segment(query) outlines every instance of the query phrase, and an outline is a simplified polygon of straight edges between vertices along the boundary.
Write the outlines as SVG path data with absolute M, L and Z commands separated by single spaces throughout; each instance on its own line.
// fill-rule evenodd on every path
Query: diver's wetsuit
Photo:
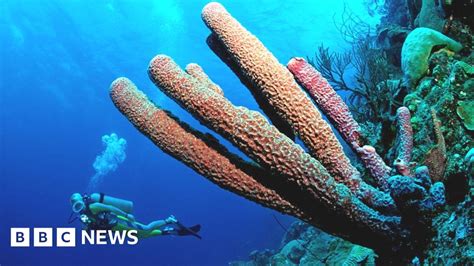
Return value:
M 85 195 L 83 197 L 85 207 L 81 214 L 87 216 L 89 221 L 85 222 L 81 219 L 87 230 L 102 230 L 125 231 L 133 230 L 137 231 L 138 238 L 143 238 L 160 235 L 192 235 L 200 239 L 201 238 L 197 233 L 200 229 L 200 225 L 196 225 L 189 228 L 185 227 L 179 223 L 172 225 L 166 225 L 163 230 L 157 229 L 153 229 L 151 230 L 147 228 L 148 226 L 138 222 L 129 220 L 127 217 L 115 214 L 109 211 L 104 211 L 94 214 L 89 206 L 94 203 L 89 196 Z M 104 195 L 102 192 L 99 203 L 103 203 Z
M 84 195 L 83 198 L 85 205 L 84 209 L 81 213 L 82 215 L 86 215 L 89 220 L 88 224 L 84 222 L 82 223 L 86 226 L 86 230 L 113 230 L 113 228 L 117 223 L 116 217 L 113 213 L 109 212 L 101 212 L 94 214 L 90 208 L 90 205 L 93 203 L 91 199 L 88 195 Z M 104 197 L 102 192 L 100 198 L 99 203 L 102 203 Z

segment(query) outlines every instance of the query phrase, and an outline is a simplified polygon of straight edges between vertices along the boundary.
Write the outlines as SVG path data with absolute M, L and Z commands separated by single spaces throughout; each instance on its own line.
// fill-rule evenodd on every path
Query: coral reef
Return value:
M 424 260 L 424 265 L 471 265 L 474 260 L 474 239 L 472 236 L 473 232 L 474 210 L 473 200 L 474 194 L 471 190 L 471 192 L 464 201 L 458 205 L 450 208 L 435 218 L 433 222 L 438 229 L 438 233 L 434 237 L 430 244 L 426 249 Z
M 348 145 L 357 153 L 365 165 L 377 182 L 379 187 L 386 191 L 388 186 L 387 183 L 388 176 L 391 169 L 387 166 L 376 152 L 374 148 L 370 146 L 363 146 L 361 138 L 360 127 L 353 117 L 347 106 L 342 99 L 316 69 L 314 68 L 302 58 L 292 58 L 289 62 L 287 66 L 297 80 L 328 118 L 339 132 Z
M 470 100 L 472 101 L 458 101 L 456 111 L 457 115 L 462 119 L 464 125 L 468 130 L 473 131 L 474 129 L 474 101 Z
M 474 8 L 474 2 L 470 1 L 453 0 L 445 1 L 440 1 L 443 3 L 446 16 L 451 21 L 455 20 L 461 23 L 466 25 L 472 29 L 474 28 L 474 19 L 472 15 L 472 12 Z
M 320 230 L 302 222 L 294 222 L 288 229 L 282 241 L 278 250 L 253 251 L 249 256 L 249 261 L 235 261 L 228 264 L 234 266 L 253 266 L 276 265 L 364 265 L 370 266 L 375 264 L 376 255 L 373 250 L 361 246 L 355 245 L 336 237 L 331 236 Z
M 442 31 L 445 24 L 445 20 L 443 18 L 443 9 L 441 6 L 441 1 L 426 0 L 422 0 L 421 10 L 419 12 L 414 22 L 416 27 L 423 27 L 430 28 L 437 31 Z
M 278 121 L 284 121 L 285 129 L 298 136 L 306 147 L 308 152 L 279 130 L 278 125 L 271 125 L 260 113 L 241 106 L 235 106 L 225 97 L 222 89 L 211 81 L 197 64 L 189 64 L 184 72 L 169 56 L 158 55 L 150 62 L 148 73 L 151 80 L 166 94 L 178 103 L 202 123 L 228 140 L 254 162 L 246 162 L 229 152 L 214 139 L 192 129 L 152 103 L 128 79 L 120 78 L 113 82 L 111 88 L 111 98 L 118 109 L 129 119 L 131 123 L 161 149 L 220 186 L 265 206 L 299 218 L 327 232 L 373 249 L 383 258 L 405 261 L 422 250 L 432 229 L 431 218 L 444 204 L 444 185 L 440 182 L 432 184 L 426 167 L 418 167 L 414 173 L 390 168 L 372 147 L 357 141 L 357 123 L 352 118 L 347 107 L 321 75 L 301 58 L 292 59 L 288 66 L 302 86 L 309 91 L 322 91 L 327 93 L 338 108 L 332 109 L 324 97 L 313 96 L 317 104 L 330 118 L 378 182 L 375 187 L 366 182 L 344 153 L 338 140 L 311 100 L 296 82 L 291 72 L 277 61 L 258 39 L 249 32 L 218 3 L 210 3 L 202 10 L 202 18 L 212 32 L 208 40 L 211 47 L 241 78 L 265 106 Z M 401 108 L 398 115 L 399 133 L 395 146 L 399 147 L 397 155 L 404 164 L 409 164 L 412 143 L 408 109 Z M 285 257 L 293 261 L 302 260 L 304 245 L 298 242 L 290 242 L 284 251 Z M 365 252 L 351 247 L 347 263 L 367 259 Z
M 438 181 L 444 181 L 444 174 L 446 166 L 446 146 L 444 138 L 441 127 L 441 122 L 437 117 L 435 109 L 431 107 L 431 115 L 432 115 L 434 131 L 436 139 L 436 145 L 430 149 L 426 155 L 425 160 L 425 164 L 430 170 L 431 176 L 433 180 Z
M 401 87 L 401 83 L 395 79 L 398 76 L 396 67 L 389 62 L 386 53 L 380 49 L 375 48 L 367 32 L 365 35 L 358 36 L 359 41 L 351 43 L 352 47 L 351 51 L 346 51 L 341 53 L 333 52 L 321 45 L 318 49 L 313 58 L 307 58 L 309 63 L 315 67 L 331 84 L 336 91 L 344 91 L 349 93 L 347 99 L 349 103 L 349 108 L 355 117 L 357 119 L 369 117 L 369 120 L 380 122 L 388 122 L 395 111 L 401 104 L 397 96 L 400 92 Z M 355 70 L 353 81 L 349 79 L 347 73 L 350 68 Z
M 474 100 L 474 93 L 472 65 L 474 61 L 472 55 L 464 58 L 455 55 L 447 51 L 443 50 L 432 54 L 429 59 L 429 74 L 422 78 L 417 86 L 404 98 L 404 104 L 410 109 L 412 116 L 411 122 L 414 129 L 414 142 L 413 161 L 422 162 L 429 167 L 432 180 L 443 181 L 446 186 L 448 203 L 453 204 L 458 203 L 463 200 L 468 188 L 468 179 L 466 173 L 467 166 L 462 158 L 474 144 L 473 133 L 465 124 L 464 116 L 459 116 L 458 107 Z M 467 116 L 473 112 L 466 112 Z
M 294 222 L 287 230 L 283 237 L 280 246 L 277 250 L 252 251 L 248 261 L 235 261 L 228 264 L 235 266 L 292 265 L 375 265 L 378 256 L 370 249 L 350 243 L 341 239 L 327 234 L 303 222 Z M 433 224 L 438 230 L 422 256 L 413 258 L 410 265 L 470 265 L 474 259 L 472 231 L 474 218 L 473 201 L 474 193 L 471 192 L 461 204 L 449 208 L 433 219 Z M 388 262 L 381 262 L 382 266 Z M 404 264 L 398 261 L 399 265 Z
M 461 0 L 447 1 L 417 0 L 387 0 L 381 5 L 375 0 L 371 0 L 367 2 L 374 2 L 378 8 L 374 11 L 381 15 L 381 20 L 376 30 L 377 42 L 378 48 L 383 50 L 392 64 L 398 67 L 400 61 L 401 47 L 408 33 L 418 27 L 422 27 L 429 28 L 442 33 L 447 36 L 459 42 L 465 47 L 470 47 L 472 39 L 470 31 L 474 26 L 474 18 L 472 14 L 474 6 L 474 2 Z M 369 14 L 373 12 L 369 6 Z
M 341 53 L 332 52 L 322 46 L 318 47 L 313 59 L 309 60 L 334 87 L 338 91 L 345 91 L 349 93 L 346 100 L 353 115 L 360 124 L 362 137 L 372 146 L 376 148 L 386 161 L 394 160 L 395 153 L 389 150 L 393 147 L 392 141 L 395 134 L 393 124 L 396 111 L 403 103 L 403 98 L 415 88 L 418 80 L 428 73 L 428 58 L 434 52 L 448 48 L 446 43 L 425 48 L 426 54 L 421 62 L 414 59 L 409 64 L 404 65 L 405 74 L 404 81 L 400 83 L 401 73 L 401 62 L 414 55 L 410 53 L 418 48 L 431 45 L 425 40 L 415 37 L 405 42 L 407 36 L 411 31 L 413 36 L 422 31 L 438 35 L 450 40 L 456 51 L 463 45 L 462 55 L 468 55 L 472 47 L 472 35 L 468 26 L 462 23 L 454 13 L 466 12 L 460 8 L 463 4 L 459 2 L 448 2 L 389 0 L 382 3 L 375 1 L 367 1 L 369 14 L 376 12 L 381 15 L 381 22 L 374 30 L 361 20 L 346 10 L 342 14 L 349 18 L 341 20 L 344 27 L 338 27 L 342 36 L 347 39 L 353 50 Z M 427 21 L 431 19 L 441 21 L 438 25 L 444 24 L 443 28 L 437 27 L 438 31 L 426 28 L 412 29 L 416 26 L 423 26 L 419 21 Z M 411 52 L 402 59 L 402 44 Z M 412 121 L 418 123 L 422 121 L 416 116 Z M 356 164 L 357 168 L 364 174 L 363 168 Z M 407 48 L 411 42 L 415 49 Z M 473 4 L 466 3 L 466 10 Z M 348 74 L 353 67 L 355 73 Z M 465 82 L 464 86 L 474 86 Z M 417 77 L 412 80 L 412 75 Z M 352 77 L 355 82 L 350 82 Z
M 387 58 L 387 62 L 398 68 L 400 67 L 401 57 L 401 51 L 404 41 L 408 35 L 410 31 L 409 29 L 401 27 L 396 24 L 389 24 L 387 25 L 381 26 L 377 29 L 376 44 L 383 52 Z
M 434 225 L 438 230 L 427 241 L 431 243 L 411 263 L 415 265 L 462 265 L 469 264 L 473 258 L 472 228 L 474 171 L 474 147 L 472 127 L 472 104 L 474 97 L 473 65 L 474 61 L 472 34 L 468 26 L 464 24 L 472 25 L 472 16 L 466 15 L 470 4 L 459 1 L 444 1 L 436 6 L 426 1 L 409 1 L 391 0 L 385 2 L 383 7 L 376 11 L 383 13 L 381 25 L 377 29 L 377 47 L 371 46 L 371 49 L 380 49 L 387 55 L 386 60 L 396 67 L 400 57 L 402 44 L 414 25 L 436 28 L 439 32 L 428 29 L 420 29 L 442 37 L 441 31 L 447 36 L 451 37 L 454 49 L 448 47 L 447 43 L 424 48 L 426 53 L 422 61 L 412 60 L 412 67 L 416 69 L 421 64 L 424 70 L 418 71 L 416 80 L 405 79 L 405 85 L 409 85 L 402 94 L 401 104 L 407 107 L 411 114 L 404 107 L 401 118 L 389 109 L 382 109 L 385 116 L 379 120 L 373 119 L 372 106 L 364 104 L 360 112 L 352 115 L 362 123 L 347 123 L 352 119 L 333 94 L 326 91 L 315 74 L 307 76 L 307 80 L 301 80 L 289 64 L 288 66 L 302 86 L 308 93 L 352 148 L 347 132 L 357 132 L 357 144 L 365 143 L 370 144 L 369 151 L 375 151 L 374 146 L 380 153 L 379 160 L 372 159 L 373 162 L 384 161 L 394 162 L 394 168 L 401 174 L 415 175 L 417 184 L 432 192 L 432 207 L 442 210 L 444 199 L 441 192 L 432 182 L 442 181 L 446 186 L 447 201 L 451 205 L 434 218 Z M 359 92 L 345 82 L 344 73 L 354 58 L 348 53 L 330 53 L 328 49 L 320 46 L 313 61 L 309 61 L 329 80 L 336 90 L 345 90 L 356 94 Z M 398 102 L 393 103 L 385 98 L 384 94 L 392 97 L 397 96 L 398 90 L 372 90 L 379 106 L 398 106 Z M 273 261 L 275 265 L 296 264 L 278 251 L 266 257 L 279 257 L 280 261 Z M 403 205 L 409 207 L 403 211 L 405 222 L 411 221 L 409 202 L 401 203 L 402 195 L 398 195 L 397 206 Z M 391 177 L 391 185 L 400 188 L 408 181 L 401 176 Z M 395 137 L 404 134 L 412 137 L 412 142 L 394 141 Z M 331 118 L 331 106 L 342 111 L 335 118 Z M 441 23 L 434 27 L 429 25 L 429 20 L 446 22 L 440 30 Z M 350 109 L 361 108 L 349 97 Z M 341 34 L 354 37 L 346 26 Z M 380 83 L 397 82 L 388 76 Z M 408 120 L 412 126 L 412 130 L 403 127 Z M 403 150 L 413 150 L 404 154 L 411 155 L 411 160 L 403 155 Z M 339 252 L 326 249 L 322 251 L 334 254 Z M 341 125 L 350 129 L 346 132 L 340 130 Z M 363 61 L 371 61 L 372 59 L 358 56 Z M 415 168 L 416 163 L 428 166 Z M 422 39 L 412 41 L 423 45 Z M 304 256 L 298 255 L 300 265 Z M 453 53 L 461 49 L 461 45 L 465 48 L 459 53 Z M 443 17 L 441 7 L 448 16 Z M 308 239 L 302 243 L 307 248 Z M 364 168 L 357 168 L 365 175 Z M 316 88 L 311 87 L 311 83 L 316 83 Z M 356 89 L 365 87 L 356 84 Z M 315 235 L 314 239 L 324 242 Z M 393 121 L 397 121 L 395 129 Z M 386 168 L 388 173 L 393 170 Z M 332 256 L 325 253 L 326 257 Z
M 428 28 L 417 28 L 410 32 L 405 41 L 402 48 L 401 60 L 401 64 L 404 75 L 404 81 L 407 87 L 413 88 L 416 84 L 427 72 L 429 67 L 428 60 L 431 54 L 435 48 L 439 49 L 444 47 L 454 52 L 458 52 L 462 49 L 462 45 L 439 32 Z

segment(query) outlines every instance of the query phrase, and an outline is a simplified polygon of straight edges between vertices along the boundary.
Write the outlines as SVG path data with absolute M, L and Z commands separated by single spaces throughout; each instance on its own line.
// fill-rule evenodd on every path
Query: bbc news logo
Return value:
M 56 228 L 54 235 L 53 228 L 33 228 L 33 231 L 29 228 L 11 228 L 10 241 L 10 247 L 30 247 L 31 245 L 34 247 L 53 247 L 53 240 L 55 240 L 55 247 L 76 247 L 76 228 Z M 131 245 L 135 245 L 138 243 L 137 230 L 122 231 L 102 230 L 93 230 L 89 231 L 81 230 L 81 239 L 80 244 L 83 245 L 89 244 L 90 245 L 125 245 L 123 244 Z

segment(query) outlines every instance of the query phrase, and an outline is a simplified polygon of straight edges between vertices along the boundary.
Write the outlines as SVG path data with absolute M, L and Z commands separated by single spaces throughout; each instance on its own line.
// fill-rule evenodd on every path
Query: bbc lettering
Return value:
M 53 228 L 33 228 L 33 233 L 31 237 L 30 236 L 31 231 L 30 228 L 11 228 L 11 247 L 29 247 L 31 244 L 31 238 L 33 241 L 33 247 L 53 247 Z M 55 245 L 58 247 L 76 247 L 76 232 L 75 228 L 56 228 L 56 241 Z
M 10 236 L 11 242 L 11 247 L 53 247 L 53 244 L 58 247 L 76 247 L 76 228 L 55 228 L 55 234 L 53 234 L 53 228 L 33 228 L 32 230 L 29 228 L 11 228 L 11 232 Z M 93 230 L 89 231 L 81 230 L 81 240 L 80 244 L 85 245 L 85 244 L 94 245 L 105 245 L 109 244 L 114 245 L 124 245 L 122 244 L 135 245 L 138 243 L 138 232 L 135 230 L 120 231 L 106 230 Z M 55 243 L 53 243 L 53 239 L 55 239 Z M 31 236 L 31 231 L 33 232 Z

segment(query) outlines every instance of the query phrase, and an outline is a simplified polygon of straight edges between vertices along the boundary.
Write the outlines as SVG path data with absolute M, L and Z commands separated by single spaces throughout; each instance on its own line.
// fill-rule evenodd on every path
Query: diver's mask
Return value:
M 85 204 L 82 195 L 78 193 L 74 193 L 71 197 L 71 199 L 72 209 L 74 213 L 79 213 L 84 210 L 85 206 Z

